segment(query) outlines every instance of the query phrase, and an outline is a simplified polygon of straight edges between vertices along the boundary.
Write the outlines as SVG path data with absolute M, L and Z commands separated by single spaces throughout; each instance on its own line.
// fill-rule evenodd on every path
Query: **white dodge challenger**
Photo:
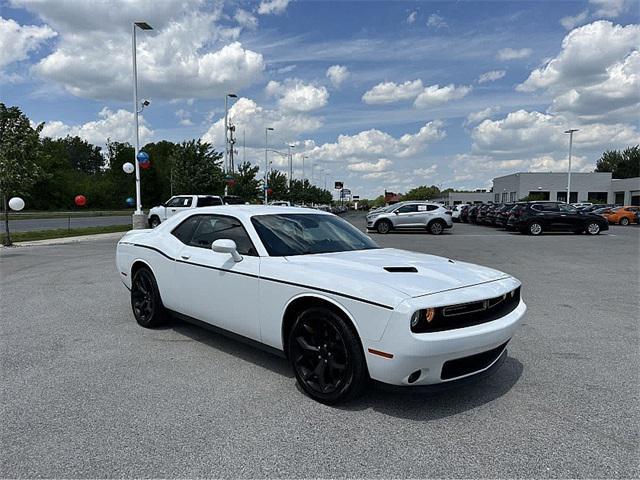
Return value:
M 489 268 L 431 255 L 380 247 L 350 223 L 334 215 L 306 208 L 242 205 L 207 207 L 178 214 L 152 230 L 130 231 L 118 242 L 116 260 L 121 279 L 130 292 L 133 313 L 140 326 L 152 328 L 159 325 L 170 315 L 242 337 L 285 355 L 289 359 L 301 388 L 311 397 L 323 403 L 336 403 L 357 395 L 370 379 L 394 385 L 423 385 L 449 382 L 486 371 L 505 357 L 508 343 L 527 309 L 520 295 L 520 281 L 509 275 Z

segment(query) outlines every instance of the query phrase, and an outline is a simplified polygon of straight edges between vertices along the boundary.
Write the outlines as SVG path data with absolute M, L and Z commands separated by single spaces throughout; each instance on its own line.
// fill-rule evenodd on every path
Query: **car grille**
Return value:
M 448 361 L 443 364 L 441 375 L 442 381 L 459 377 L 483 370 L 487 368 L 498 359 L 505 349 L 508 342 L 505 343 L 491 350 L 477 354 L 461 358 Z
M 460 304 L 437 308 L 434 318 L 431 322 L 421 322 L 417 329 L 411 329 L 416 333 L 426 333 L 442 331 L 468 327 L 485 323 L 499 319 L 512 312 L 518 305 L 520 301 L 520 286 L 517 289 L 500 296 L 479 301 Z

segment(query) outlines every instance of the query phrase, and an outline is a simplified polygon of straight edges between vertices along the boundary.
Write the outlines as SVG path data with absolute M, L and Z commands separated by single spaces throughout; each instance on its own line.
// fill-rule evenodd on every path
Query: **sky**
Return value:
M 293 145 L 294 178 L 307 177 L 320 186 L 342 180 L 354 195 L 372 199 L 386 191 L 405 192 L 416 186 L 437 184 L 442 188 L 473 189 L 490 187 L 493 177 L 520 171 L 566 171 L 568 160 L 568 128 L 575 128 L 573 171 L 592 171 L 602 151 L 640 144 L 640 4 L 639 0 L 531 1 L 421 1 L 320 1 L 264 0 L 258 2 L 195 0 L 0 0 L 0 102 L 20 107 L 34 123 L 45 122 L 43 136 L 78 135 L 99 146 L 108 140 L 133 142 L 131 32 L 133 21 L 146 21 L 155 29 L 137 32 L 138 96 L 152 102 L 141 114 L 141 142 L 201 138 L 222 152 L 224 148 L 224 94 L 237 93 L 238 99 L 230 99 L 229 117 L 236 127 L 238 157 L 264 168 L 265 127 L 270 127 L 269 148 L 285 153 Z M 288 171 L 286 157 L 270 152 L 273 168 Z

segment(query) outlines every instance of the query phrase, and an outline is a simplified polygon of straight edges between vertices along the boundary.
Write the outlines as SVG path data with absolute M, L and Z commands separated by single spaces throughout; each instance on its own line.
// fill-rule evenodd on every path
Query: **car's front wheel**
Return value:
M 152 216 L 149 220 L 149 224 L 151 228 L 155 228 L 160 225 L 161 222 L 158 216 Z
M 353 398 L 362 391 L 368 380 L 368 374 L 363 351 L 356 332 L 350 324 L 337 314 L 325 307 L 313 307 L 300 314 L 296 320 L 288 336 L 287 349 L 289 358 L 299 385 L 308 396 L 322 403 L 334 404 Z
M 134 316 L 138 324 L 146 328 L 153 328 L 161 325 L 166 320 L 166 312 L 162 303 L 157 283 L 151 270 L 146 267 L 142 267 L 135 272 L 132 282 L 131 295 L 131 303 Z
M 387 220 L 380 220 L 376 225 L 376 231 L 381 234 L 385 234 L 389 232 L 390 231 L 392 227 L 391 223 Z
M 529 224 L 527 228 L 527 232 L 532 235 L 536 236 L 542 234 L 543 230 L 542 224 L 538 222 L 534 221 Z
M 443 233 L 445 227 L 445 223 L 443 221 L 439 220 L 434 220 L 427 226 L 429 233 L 430 233 L 434 235 L 439 235 Z
M 591 235 L 597 235 L 600 233 L 601 229 L 600 225 L 596 222 L 592 222 L 588 223 L 586 228 L 586 232 Z
M 619 222 L 620 225 L 625 226 L 629 225 L 629 219 L 626 217 L 622 217 Z

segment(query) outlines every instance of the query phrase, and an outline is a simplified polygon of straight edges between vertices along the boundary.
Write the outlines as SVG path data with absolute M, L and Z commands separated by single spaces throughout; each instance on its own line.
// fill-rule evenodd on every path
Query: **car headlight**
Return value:
M 411 329 L 416 330 L 418 326 L 425 325 L 431 323 L 434 319 L 436 315 L 436 309 L 432 308 L 428 308 L 421 310 L 417 311 L 412 315 L 411 322 Z

